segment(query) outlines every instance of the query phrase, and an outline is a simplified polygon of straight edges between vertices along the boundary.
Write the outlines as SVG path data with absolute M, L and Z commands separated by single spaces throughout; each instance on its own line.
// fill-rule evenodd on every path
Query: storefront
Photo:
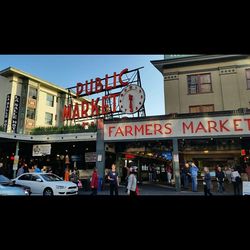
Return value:
M 192 118 L 190 114 L 151 117 L 126 119 L 122 119 L 117 121 L 106 121 L 104 127 L 104 137 L 105 143 L 111 145 L 115 148 L 116 160 L 121 176 L 123 176 L 123 166 L 127 164 L 126 162 L 133 161 L 139 168 L 139 178 L 141 181 L 148 180 L 148 166 L 152 164 L 156 165 L 158 180 L 164 180 L 164 176 L 165 166 L 172 163 L 173 167 L 174 179 L 179 181 L 180 173 L 180 168 L 184 165 L 185 161 L 194 160 L 201 170 L 205 165 L 211 169 L 219 165 L 223 167 L 241 165 L 243 169 L 246 162 L 248 162 L 249 150 L 250 114 L 249 110 L 236 113 L 232 111 L 211 113 L 207 114 L 201 113 Z

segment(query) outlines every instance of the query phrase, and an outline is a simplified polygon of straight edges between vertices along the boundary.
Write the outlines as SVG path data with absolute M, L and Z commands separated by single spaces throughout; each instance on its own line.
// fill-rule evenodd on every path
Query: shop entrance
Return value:
M 117 168 L 118 173 L 121 179 L 121 183 L 125 183 L 125 180 L 128 173 L 126 167 L 134 165 L 138 167 L 138 182 L 164 183 L 168 184 L 168 179 L 166 169 L 173 172 L 172 167 L 172 152 L 173 148 L 172 144 L 172 140 L 160 140 L 158 141 L 150 141 L 130 142 L 126 142 L 106 143 L 105 149 L 106 149 L 106 159 L 111 159 L 116 162 Z M 109 166 L 105 165 L 107 169 L 111 167 L 112 161 L 111 161 Z M 107 150 L 107 149 L 113 148 L 113 153 Z M 108 161 L 105 162 L 108 163 Z

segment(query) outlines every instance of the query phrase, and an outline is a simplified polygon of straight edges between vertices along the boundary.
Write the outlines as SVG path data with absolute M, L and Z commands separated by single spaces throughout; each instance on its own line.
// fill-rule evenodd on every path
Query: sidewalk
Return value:
M 144 182 L 143 184 L 139 185 L 139 189 L 140 195 L 151 196 L 200 196 L 204 196 L 203 186 L 199 183 L 198 188 L 198 192 L 192 192 L 191 189 L 187 190 L 183 190 L 179 192 L 175 192 L 175 187 L 162 184 L 158 183 L 153 183 L 153 184 Z M 223 193 L 218 193 L 217 190 L 217 183 L 213 183 L 213 187 L 211 191 L 214 196 L 230 196 L 234 195 L 233 190 L 232 184 L 225 184 L 225 190 L 227 190 Z M 109 189 L 109 185 L 105 185 L 103 190 L 98 192 L 98 195 L 110 195 Z M 126 189 L 124 185 L 120 185 L 118 193 L 122 196 L 127 196 Z M 90 195 L 92 191 L 87 191 L 79 190 L 79 195 Z

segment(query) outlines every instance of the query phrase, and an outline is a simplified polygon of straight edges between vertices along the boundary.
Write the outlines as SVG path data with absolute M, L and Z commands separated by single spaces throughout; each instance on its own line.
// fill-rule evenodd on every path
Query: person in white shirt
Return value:
M 130 170 L 130 174 L 128 178 L 128 180 L 127 191 L 128 195 L 132 196 L 136 196 L 137 179 L 136 175 L 137 171 L 137 168 L 135 167 L 131 167 Z
M 231 177 L 234 189 L 234 195 L 240 195 L 241 193 L 241 178 L 239 172 L 235 169 L 233 168 L 232 170 Z

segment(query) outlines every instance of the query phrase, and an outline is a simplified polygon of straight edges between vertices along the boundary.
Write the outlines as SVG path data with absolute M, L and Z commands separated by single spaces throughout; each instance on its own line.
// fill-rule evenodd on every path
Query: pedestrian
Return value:
M 166 169 L 168 181 L 169 186 L 171 184 L 172 172 L 173 172 L 172 167 L 171 165 L 167 165 Z
M 136 193 L 137 181 L 136 172 L 137 174 L 137 169 L 135 167 L 131 167 L 130 169 L 130 173 L 128 178 L 127 193 L 127 194 L 131 196 L 135 196 L 137 195 Z
M 150 183 L 152 183 L 153 179 L 153 167 L 151 163 L 148 168 L 149 180 Z
M 41 169 L 42 173 L 47 173 L 47 167 L 45 166 L 43 166 L 42 171 Z
M 18 169 L 16 177 L 17 175 L 17 177 L 23 174 L 24 172 L 24 164 L 26 163 L 22 163 L 21 167 Z
M 186 162 L 184 168 L 183 167 L 183 171 L 182 175 L 183 173 L 184 188 L 186 190 L 188 189 L 189 181 L 189 177 L 191 176 L 189 167 L 190 167 L 188 163 L 189 162 Z
M 224 183 L 225 175 L 221 168 L 222 167 L 218 167 L 216 174 L 217 186 L 217 190 L 219 193 L 223 193 L 225 191 L 224 187 Z
M 198 168 L 194 163 L 195 162 L 191 162 L 190 172 L 191 176 L 192 184 L 192 190 L 193 192 L 197 192 L 197 188 L 198 184 L 197 180 L 198 172 L 199 169 Z
M 112 164 L 111 171 L 110 170 L 108 174 L 108 178 L 110 185 L 110 195 L 114 195 L 113 194 L 115 190 L 115 195 L 118 196 L 118 188 L 119 184 L 118 175 L 116 171 L 116 165 L 114 164 Z
M 34 172 L 37 173 L 41 173 L 42 172 L 40 168 L 39 168 L 37 164 L 35 164 L 34 167 Z
M 232 171 L 230 167 L 225 167 L 225 173 L 227 180 L 227 181 L 230 185 L 232 182 L 231 175 Z
M 247 166 L 245 170 L 245 172 L 246 172 L 248 177 L 248 181 L 250 181 L 250 165 L 248 163 Z
M 74 168 L 71 174 L 70 175 L 70 181 L 74 182 L 77 186 L 78 185 L 79 177 L 79 172 L 77 168 L 78 167 L 74 167 Z
M 207 196 L 207 195 L 212 196 L 212 194 L 210 190 L 211 190 L 211 176 L 209 172 L 209 168 L 208 167 L 204 167 L 204 174 L 203 181 L 204 191 L 204 195 Z
M 241 193 L 241 178 L 239 173 L 237 169 L 235 168 L 233 168 L 232 171 L 231 176 L 234 189 L 234 195 L 240 195 Z
M 91 179 L 91 183 L 90 184 L 92 192 L 91 195 L 97 195 L 98 185 L 98 179 L 97 168 L 94 168 Z
M 66 168 L 64 174 L 64 181 L 69 181 L 70 179 L 70 169 L 68 165 L 66 165 Z

